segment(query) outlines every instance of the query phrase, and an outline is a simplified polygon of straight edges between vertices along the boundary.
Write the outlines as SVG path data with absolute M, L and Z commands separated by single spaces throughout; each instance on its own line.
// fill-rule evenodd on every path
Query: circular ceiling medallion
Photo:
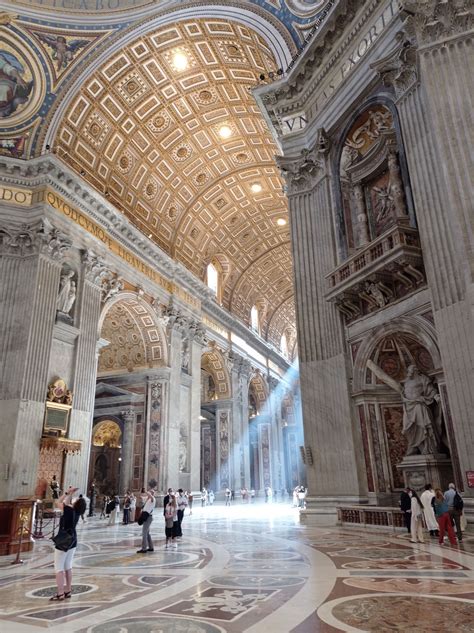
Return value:
M 4 30 L 0 47 L 0 112 L 1 128 L 13 127 L 25 122 L 38 110 L 45 96 L 46 90 L 45 78 L 36 56 L 30 47 L 13 33 Z
M 202 185 L 206 183 L 209 179 L 209 176 L 205 173 L 201 173 L 196 176 L 195 181 L 198 185 Z
M 250 162 L 251 159 L 250 155 L 246 152 L 240 152 L 238 153 L 233 155 L 233 158 L 235 162 L 243 164 L 246 163 Z
M 187 145 L 181 145 L 174 150 L 173 153 L 174 158 L 179 161 L 186 160 L 192 153 L 191 147 Z

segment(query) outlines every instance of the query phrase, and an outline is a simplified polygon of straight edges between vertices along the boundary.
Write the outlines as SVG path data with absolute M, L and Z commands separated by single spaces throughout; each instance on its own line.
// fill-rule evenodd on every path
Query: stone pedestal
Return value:
M 439 488 L 444 491 L 448 488 L 448 484 L 453 481 L 453 472 L 451 460 L 444 454 L 438 454 L 436 455 L 418 455 L 406 456 L 398 466 L 396 467 L 402 472 L 405 484 L 405 486 L 413 489 L 418 492 L 423 492 L 425 484 L 431 483 L 434 489 Z

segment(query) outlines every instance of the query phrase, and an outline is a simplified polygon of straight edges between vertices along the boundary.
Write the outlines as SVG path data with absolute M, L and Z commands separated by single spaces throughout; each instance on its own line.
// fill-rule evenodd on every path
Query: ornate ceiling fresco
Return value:
M 260 75 L 276 69 L 271 51 L 260 36 L 243 25 L 223 20 L 200 19 L 178 22 L 138 38 L 114 55 L 88 78 L 67 108 L 56 136 L 55 152 L 107 197 L 139 228 L 165 251 L 204 280 L 208 262 L 218 261 L 223 271 L 223 305 L 248 323 L 251 306 L 264 299 L 267 308 L 261 315 L 261 331 L 278 345 L 281 334 L 277 329 L 295 325 L 293 310 L 286 305 L 292 297 L 292 270 L 287 219 L 287 202 L 282 188 L 283 184 L 273 159 L 277 149 L 250 91 Z M 278 319 L 274 313 L 284 304 L 285 308 Z

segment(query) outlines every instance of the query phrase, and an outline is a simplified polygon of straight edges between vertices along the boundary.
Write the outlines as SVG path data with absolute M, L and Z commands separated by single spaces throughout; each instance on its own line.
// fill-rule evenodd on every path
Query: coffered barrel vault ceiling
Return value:
M 292 272 L 288 224 L 280 225 L 287 219 L 287 202 L 282 188 L 283 184 L 273 159 L 277 149 L 250 91 L 260 75 L 275 70 L 275 59 L 262 37 L 243 25 L 220 19 L 200 19 L 178 22 L 141 36 L 114 55 L 88 78 L 67 109 L 57 133 L 55 144 L 57 154 L 114 203 L 139 229 L 169 254 L 203 279 L 208 262 L 217 261 L 223 273 L 223 306 L 248 323 L 252 304 L 262 305 L 262 334 L 278 345 L 283 331 L 294 328 Z M 227 137 L 221 137 L 222 126 L 226 126 Z

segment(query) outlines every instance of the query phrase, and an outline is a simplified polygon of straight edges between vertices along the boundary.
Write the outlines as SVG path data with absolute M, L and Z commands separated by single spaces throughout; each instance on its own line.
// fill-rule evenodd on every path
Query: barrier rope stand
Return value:
M 20 557 L 22 547 L 23 537 L 23 532 L 25 528 L 25 522 L 22 520 L 20 524 L 19 531 L 19 539 L 17 553 L 15 559 L 10 563 L 13 565 L 23 564 L 24 562 Z

